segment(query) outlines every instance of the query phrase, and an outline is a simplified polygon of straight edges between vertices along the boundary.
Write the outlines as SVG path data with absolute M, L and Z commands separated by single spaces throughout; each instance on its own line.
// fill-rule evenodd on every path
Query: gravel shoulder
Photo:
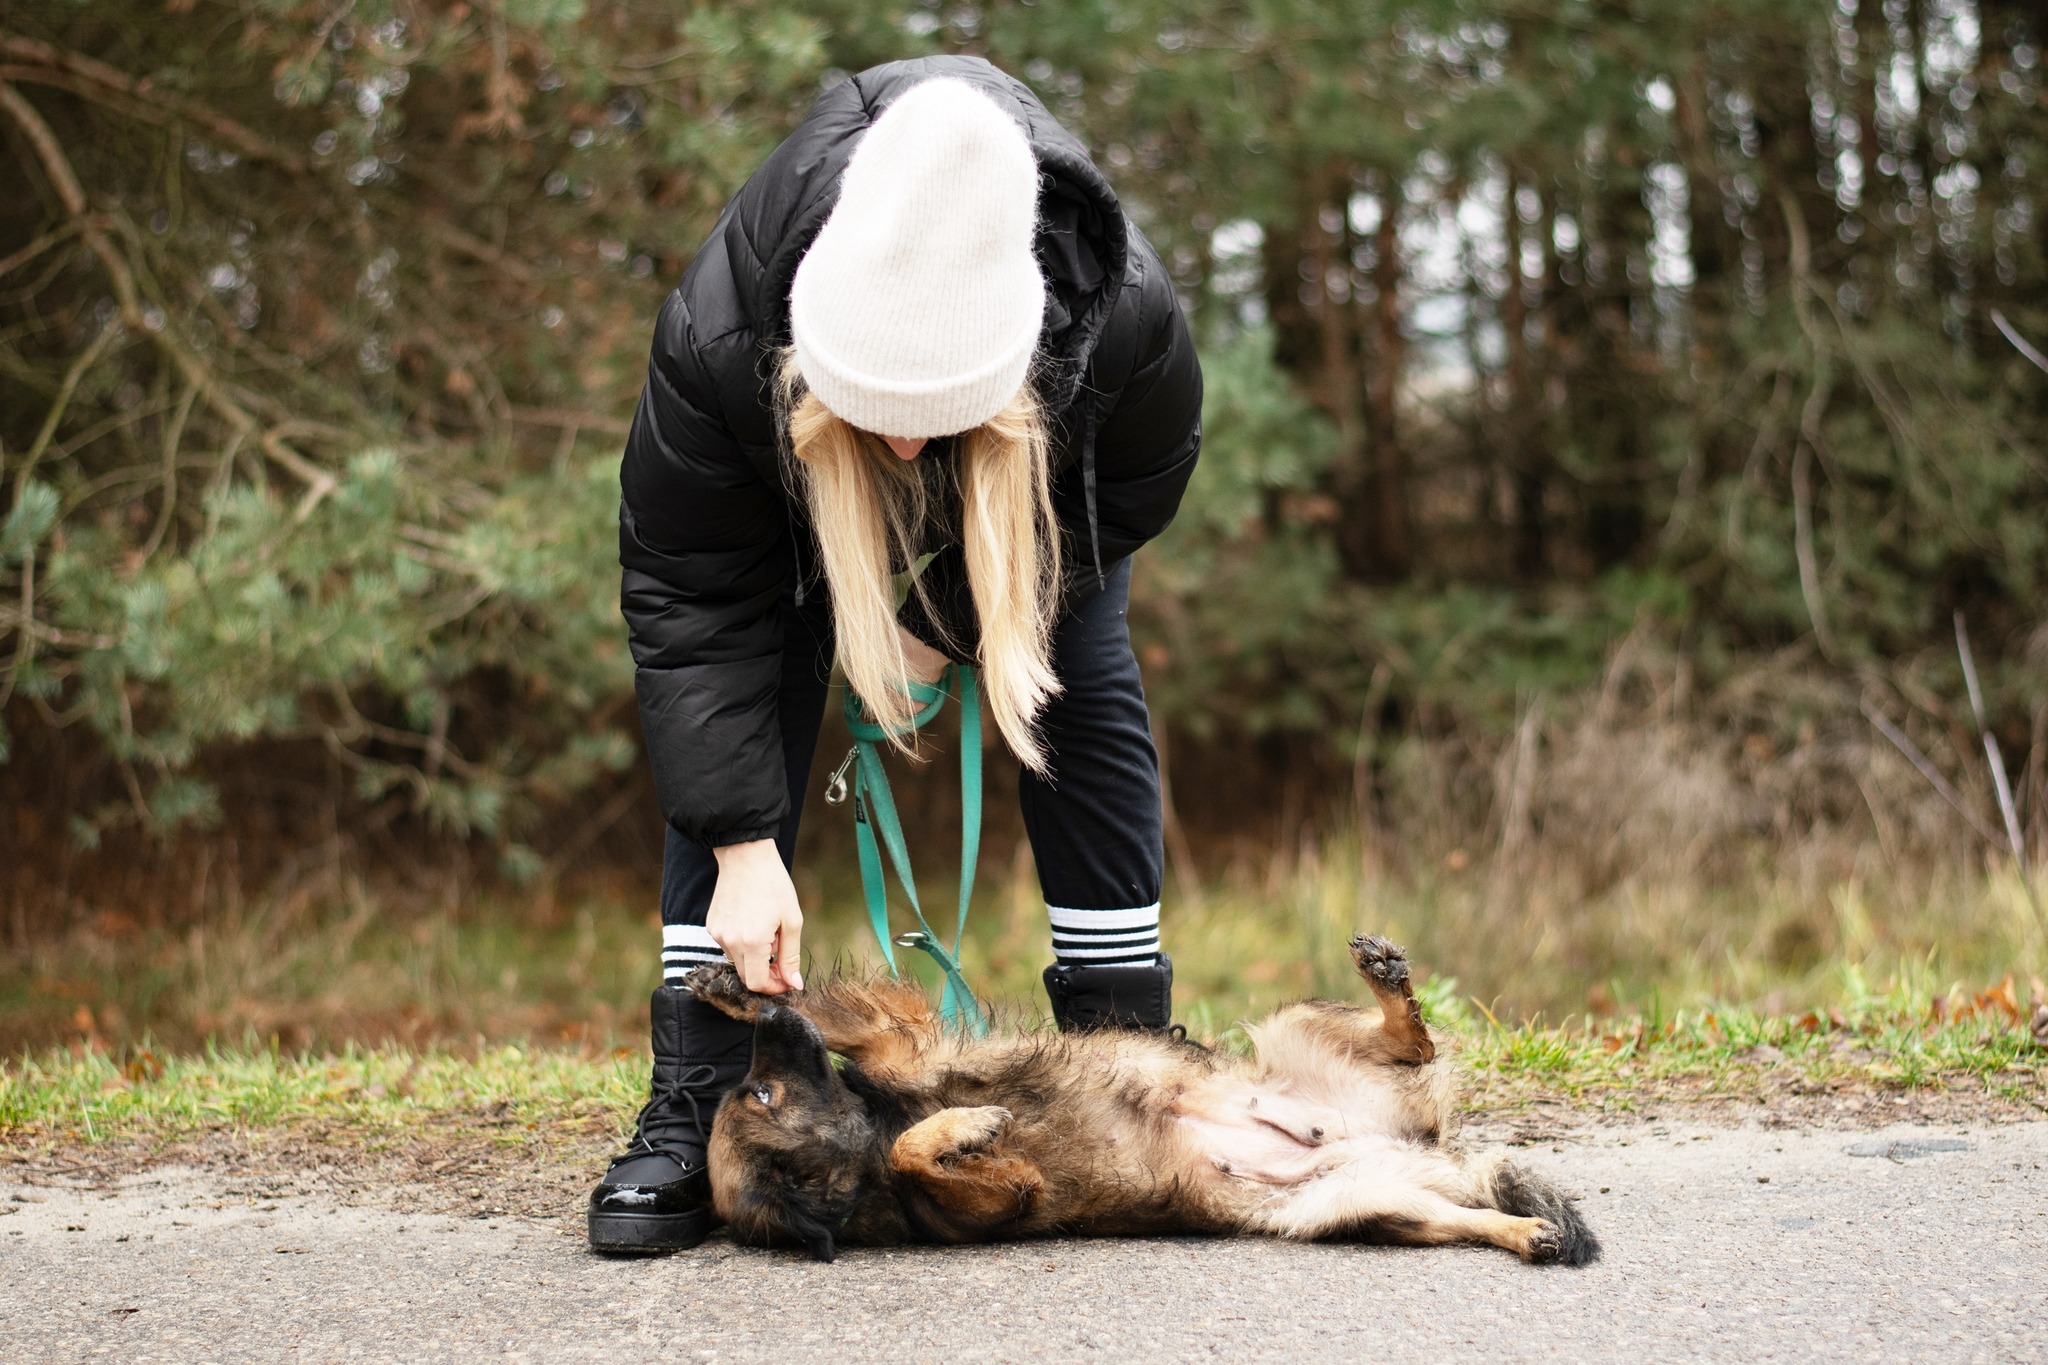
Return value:
M 29 1360 L 614 1359 L 635 1351 L 681 1360 L 1011 1360 L 1101 1355 L 1176 1360 L 1487 1354 L 1491 1358 L 1883 1359 L 2041 1359 L 2048 1356 L 2048 1122 L 1970 1122 L 1869 1127 L 1609 1121 L 1582 1126 L 1525 1117 L 1486 1136 L 1523 1143 L 1523 1157 L 1575 1189 L 1607 1255 L 1585 1271 L 1527 1267 L 1496 1250 L 1302 1246 L 1252 1240 L 1065 1241 L 959 1249 L 850 1250 L 832 1266 L 714 1241 L 669 1259 L 615 1262 L 589 1256 L 565 1193 L 580 1194 L 580 1151 L 531 1162 L 523 1184 L 484 1186 L 460 1167 L 431 1175 L 318 1162 L 316 1144 L 251 1158 L 98 1170 L 21 1161 L 0 1167 L 0 1358 Z M 495 1207 L 546 1200 L 543 1217 Z

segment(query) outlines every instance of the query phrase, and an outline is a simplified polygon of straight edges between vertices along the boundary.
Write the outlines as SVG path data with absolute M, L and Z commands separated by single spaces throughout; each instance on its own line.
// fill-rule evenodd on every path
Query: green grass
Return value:
M 415 1131 L 423 1121 L 489 1118 L 496 1124 L 613 1129 L 627 1120 L 645 1097 L 646 1063 L 635 1055 L 506 1046 L 468 1055 L 442 1050 L 350 1049 L 334 1055 L 291 1055 L 268 1049 L 209 1048 L 199 1054 L 162 1056 L 142 1047 L 121 1055 L 76 1049 L 24 1057 L 0 1066 L 0 1137 L 57 1139 L 90 1144 L 129 1138 L 171 1139 L 212 1132 L 244 1132 L 286 1128 L 316 1122 L 338 1128 L 355 1143 L 372 1147 Z
M 1841 1028 L 1817 1016 L 1768 1016 L 1745 1010 L 1681 1012 L 1659 1026 L 1639 1018 L 1572 1029 L 1486 1027 L 1467 1039 L 1462 1060 L 1486 1088 L 1534 1091 L 1607 1104 L 1678 1084 L 1695 1096 L 1750 1095 L 1762 1090 L 1814 1093 L 1828 1091 L 1943 1091 L 1966 1086 L 1999 1099 L 2035 1105 L 2048 1114 L 2048 1050 L 2037 1045 L 2026 1027 L 2001 1017 L 1932 1022 L 1923 1007 L 1864 1011 Z
M 148 1048 L 52 1050 L 0 1063 L 0 1139 L 69 1147 L 121 1140 L 169 1140 L 212 1132 L 250 1133 L 322 1124 L 327 1141 L 374 1149 L 437 1124 L 606 1134 L 625 1126 L 644 1094 L 645 1063 L 637 1052 L 506 1046 L 476 1051 L 347 1048 L 333 1055 L 296 1055 L 262 1047 L 211 1047 L 194 1054 L 159 1056 Z M 1439 984 L 1428 1004 L 1438 1024 L 1455 1034 L 1477 1108 L 1485 1112 L 1535 1096 L 1566 1098 L 1593 1107 L 1624 1110 L 1647 1095 L 1734 1096 L 1757 1092 L 1944 1091 L 1958 1088 L 2048 1110 L 2048 1056 L 2023 1025 L 1995 1005 L 1961 1018 L 1935 1018 L 1931 998 L 1905 991 L 1863 998 L 1829 1015 L 1771 1015 L 1738 1007 L 1552 1027 L 1492 1022 Z M 1243 1033 L 1233 1028 L 1213 1038 L 1222 1047 L 1243 1047 Z

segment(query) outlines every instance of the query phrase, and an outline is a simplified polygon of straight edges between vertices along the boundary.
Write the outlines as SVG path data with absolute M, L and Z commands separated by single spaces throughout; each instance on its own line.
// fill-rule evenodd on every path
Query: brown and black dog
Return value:
M 698 968 L 688 985 L 702 1000 L 756 1027 L 751 1074 L 719 1105 L 709 1147 L 715 1208 L 741 1242 L 800 1246 L 829 1261 L 840 1244 L 962 1243 L 1052 1235 L 1249 1234 L 1420 1245 L 1485 1241 L 1533 1261 L 1583 1265 L 1599 1253 L 1596 1240 L 1563 1193 L 1496 1154 L 1468 1155 L 1450 1143 L 1456 1103 L 1454 1074 L 1419 1012 L 1403 952 L 1382 938 L 1356 938 L 1350 952 L 1381 1006 L 1378 1013 L 1324 1000 L 1286 1006 L 1250 1029 L 1254 1055 L 1234 1057 L 1145 1032 L 962 1037 L 943 1027 L 919 985 L 889 979 L 837 980 L 779 998 L 750 994 L 728 966 Z

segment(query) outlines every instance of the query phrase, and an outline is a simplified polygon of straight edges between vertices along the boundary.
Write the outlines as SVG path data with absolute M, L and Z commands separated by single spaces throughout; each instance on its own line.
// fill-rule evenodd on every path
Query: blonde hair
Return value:
M 929 499 L 921 471 L 893 454 L 879 437 L 849 425 L 808 392 L 792 356 L 785 351 L 776 390 L 793 461 L 818 542 L 833 606 L 838 656 L 850 684 L 871 716 L 897 734 L 898 748 L 912 749 L 908 666 L 897 630 L 894 565 L 913 565 Z M 1042 411 L 1028 382 L 1004 410 L 958 439 L 962 542 L 971 596 L 980 624 L 979 664 L 993 720 L 1014 754 L 1027 768 L 1044 773 L 1049 761 L 1035 724 L 1040 710 L 1060 689 L 1048 657 L 1059 582 L 1060 541 L 1051 501 L 1050 441 Z M 924 600 L 923 585 L 913 579 L 910 590 Z

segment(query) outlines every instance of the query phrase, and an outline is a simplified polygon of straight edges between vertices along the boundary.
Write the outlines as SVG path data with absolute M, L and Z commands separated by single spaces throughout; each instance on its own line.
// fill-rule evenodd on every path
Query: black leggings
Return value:
M 1063 689 L 1041 714 L 1040 725 L 1051 759 L 1050 775 L 1021 774 L 1020 806 L 1054 927 L 1056 950 L 1063 960 L 1100 962 L 1149 961 L 1157 949 L 1157 911 L 1163 876 L 1162 810 L 1157 759 L 1127 619 L 1131 562 L 1125 560 L 1109 574 L 1106 588 L 1068 614 L 1055 628 L 1051 662 Z M 832 657 L 830 610 L 819 594 L 803 605 L 784 600 L 785 643 L 778 705 L 790 803 L 776 840 L 786 866 L 793 861 L 797 832 L 827 696 Z M 667 833 L 661 900 L 665 964 L 672 974 L 718 954 L 703 931 L 718 873 L 713 853 L 670 828 Z

